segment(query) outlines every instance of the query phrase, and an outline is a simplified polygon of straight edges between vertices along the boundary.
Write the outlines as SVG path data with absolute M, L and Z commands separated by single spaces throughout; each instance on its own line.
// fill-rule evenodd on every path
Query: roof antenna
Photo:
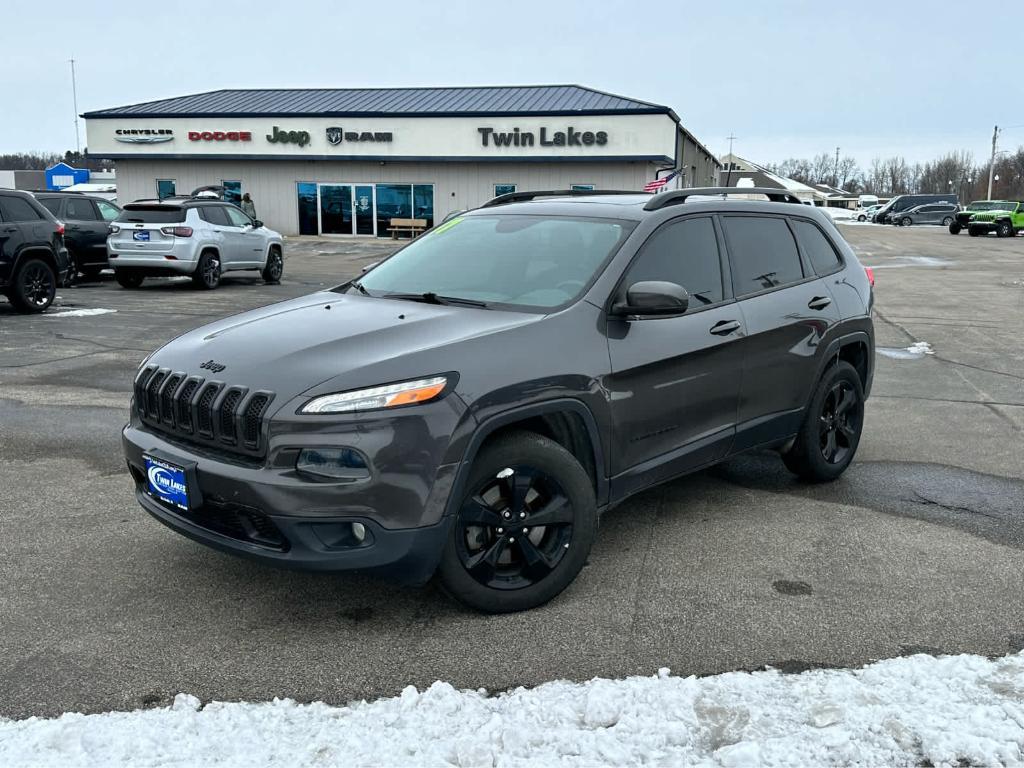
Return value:
M 731 173 L 733 164 L 733 141 L 738 138 L 731 134 L 727 138 L 729 141 L 729 159 L 725 187 L 730 187 Z

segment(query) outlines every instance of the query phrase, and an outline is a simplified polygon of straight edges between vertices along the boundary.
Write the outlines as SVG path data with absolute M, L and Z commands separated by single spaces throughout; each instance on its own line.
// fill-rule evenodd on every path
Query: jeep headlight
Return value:
M 448 376 L 435 376 L 427 378 L 339 393 L 329 394 L 316 397 L 302 407 L 299 412 L 305 414 L 329 414 L 384 409 L 426 402 L 435 399 L 444 392 L 448 383 Z

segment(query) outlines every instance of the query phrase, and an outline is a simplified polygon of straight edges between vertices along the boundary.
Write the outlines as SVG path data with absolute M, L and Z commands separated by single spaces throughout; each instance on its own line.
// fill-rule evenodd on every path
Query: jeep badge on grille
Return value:
M 199 368 L 209 370 L 214 373 L 218 373 L 225 370 L 226 366 L 218 363 L 211 359 L 201 364 Z

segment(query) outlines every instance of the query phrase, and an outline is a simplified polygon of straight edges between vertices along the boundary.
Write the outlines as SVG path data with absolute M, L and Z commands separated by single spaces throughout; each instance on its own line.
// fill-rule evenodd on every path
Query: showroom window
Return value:
M 319 235 L 318 198 L 317 184 L 313 182 L 297 182 L 299 235 Z
M 222 180 L 222 184 L 224 188 L 223 199 L 227 202 L 232 203 L 236 205 L 240 204 L 242 196 L 241 186 L 241 182 L 237 180 Z
M 494 196 L 497 197 L 506 194 L 517 192 L 517 185 L 508 183 L 494 184 Z
M 158 199 L 164 199 L 175 195 L 175 179 L 157 179 L 156 182 Z
M 594 184 L 572 184 L 570 188 L 573 191 L 587 191 L 596 189 Z

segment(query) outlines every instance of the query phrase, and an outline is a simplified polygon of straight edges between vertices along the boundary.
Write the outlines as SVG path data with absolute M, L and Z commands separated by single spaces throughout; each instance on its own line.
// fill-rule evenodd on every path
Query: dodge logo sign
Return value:
M 252 141 L 252 134 L 248 131 L 188 131 L 188 139 L 191 141 Z

